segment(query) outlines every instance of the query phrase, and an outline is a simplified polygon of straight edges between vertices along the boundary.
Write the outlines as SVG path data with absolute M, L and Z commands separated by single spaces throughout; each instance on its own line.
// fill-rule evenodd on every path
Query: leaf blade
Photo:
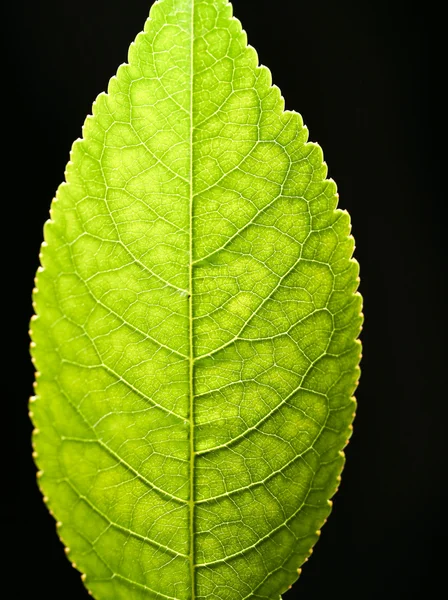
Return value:
M 229 5 L 221 1 L 164 0 L 153 6 L 150 20 L 130 50 L 129 61 L 111 82 L 108 95 L 101 95 L 83 129 L 84 140 L 75 143 L 65 185 L 60 188 L 53 206 L 54 219 L 46 228 L 33 333 L 39 385 L 34 421 L 41 430 L 35 446 L 45 471 L 40 483 L 58 519 L 64 522 L 61 534 L 96 597 L 234 598 L 279 596 L 294 580 L 327 515 L 343 462 L 340 452 L 350 434 L 359 359 L 360 297 L 355 295 L 358 273 L 347 215 L 336 209 L 336 186 L 327 177 L 320 147 L 307 142 L 307 132 L 298 113 L 284 112 L 283 100 L 246 38 Z

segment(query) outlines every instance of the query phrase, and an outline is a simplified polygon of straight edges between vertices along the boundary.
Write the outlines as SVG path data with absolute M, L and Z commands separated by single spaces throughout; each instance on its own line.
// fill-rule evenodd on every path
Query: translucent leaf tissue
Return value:
M 288 111 L 268 69 L 258 66 L 257 56 L 226 0 L 160 0 L 153 5 L 144 29 L 130 47 L 128 60 L 95 102 L 80 139 L 74 143 L 63 183 L 58 189 L 47 224 L 34 295 L 35 315 L 31 322 L 32 354 L 36 369 L 36 394 L 30 401 L 39 484 L 70 559 L 81 572 L 86 586 L 96 600 L 218 600 L 277 599 L 296 579 L 331 509 L 331 499 L 338 486 L 355 409 L 353 395 L 359 377 L 361 302 L 348 213 L 337 208 L 338 197 L 318 145 L 308 142 L 308 131 L 298 113 Z

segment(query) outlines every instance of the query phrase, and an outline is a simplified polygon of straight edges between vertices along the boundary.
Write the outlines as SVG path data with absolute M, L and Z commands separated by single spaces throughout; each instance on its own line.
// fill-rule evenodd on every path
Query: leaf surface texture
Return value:
M 40 486 L 58 522 L 60 535 L 93 596 L 100 600 L 277 599 L 296 578 L 328 514 L 344 460 L 341 451 L 350 435 L 360 354 L 361 300 L 348 213 L 337 209 L 337 194 L 318 146 L 310 142 L 300 114 L 284 110 L 284 102 L 267 69 L 261 66 L 229 4 L 222 0 L 162 0 L 153 6 L 144 30 L 130 47 L 128 64 L 121 66 L 85 122 L 82 139 L 74 143 L 64 182 L 58 190 L 45 231 L 34 299 L 36 315 L 32 321 L 32 352 L 38 373 L 36 395 L 31 405 Z

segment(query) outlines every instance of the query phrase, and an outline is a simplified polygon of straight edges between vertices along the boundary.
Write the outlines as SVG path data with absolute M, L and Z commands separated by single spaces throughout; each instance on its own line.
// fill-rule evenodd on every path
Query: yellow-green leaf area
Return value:
M 82 138 L 74 143 L 63 184 L 58 189 L 46 228 L 34 296 L 36 314 L 32 321 L 32 352 L 37 371 L 36 395 L 31 404 L 39 482 L 69 557 L 83 574 L 86 587 L 97 600 L 218 600 L 277 599 L 295 580 L 330 511 L 330 499 L 338 487 L 355 408 L 353 394 L 359 378 L 361 302 L 348 213 L 337 208 L 336 184 L 328 178 L 320 147 L 308 141 L 308 131 L 298 113 L 284 110 L 284 101 L 232 13 L 232 6 L 223 0 L 160 0 L 154 4 L 144 30 L 130 47 L 128 61 L 110 81 L 108 92 L 98 97 L 84 125 Z

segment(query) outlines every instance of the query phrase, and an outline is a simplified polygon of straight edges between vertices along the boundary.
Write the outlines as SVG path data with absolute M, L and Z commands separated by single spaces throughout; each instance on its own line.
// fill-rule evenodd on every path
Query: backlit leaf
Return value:
M 225 0 L 162 0 L 154 4 L 144 30 L 130 47 L 128 64 L 120 67 L 107 92 L 97 99 L 83 129 L 83 139 L 74 142 L 64 184 L 60 186 L 47 224 L 34 297 L 36 314 L 32 322 L 32 352 L 38 373 L 36 395 L 31 404 L 40 487 L 58 522 L 58 532 L 93 596 L 99 600 L 276 599 L 294 582 L 329 513 L 344 461 L 342 450 L 350 436 L 360 352 L 361 301 L 348 214 L 336 208 L 337 194 L 318 145 L 309 142 L 300 114 L 284 110 L 284 102 L 267 68 L 258 66 L 257 55 Z

